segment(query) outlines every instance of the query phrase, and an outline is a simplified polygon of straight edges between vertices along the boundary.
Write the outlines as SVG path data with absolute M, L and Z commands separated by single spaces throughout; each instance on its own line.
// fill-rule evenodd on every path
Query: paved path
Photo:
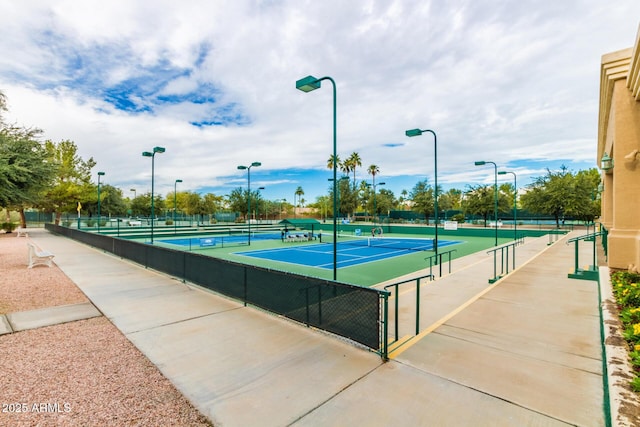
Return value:
M 493 259 L 479 254 L 456 263 L 453 274 L 423 286 L 420 333 L 395 352 L 387 364 L 377 356 L 338 339 L 185 284 L 173 278 L 143 268 L 62 237 L 41 233 L 30 233 L 41 247 L 55 253 L 58 266 L 82 289 L 94 305 L 118 327 L 205 415 L 218 425 L 235 426 L 452 425 L 569 425 L 604 426 L 597 282 L 565 278 L 573 265 L 573 248 L 562 241 L 547 247 L 546 240 L 534 239 L 523 247 L 516 272 L 490 286 L 487 281 L 492 275 Z M 415 296 L 409 288 L 400 300 L 402 334 L 410 334 L 415 323 Z M 581 259 L 588 259 L 589 245 L 581 246 Z M 523 265 L 525 257 L 537 256 L 533 262 Z

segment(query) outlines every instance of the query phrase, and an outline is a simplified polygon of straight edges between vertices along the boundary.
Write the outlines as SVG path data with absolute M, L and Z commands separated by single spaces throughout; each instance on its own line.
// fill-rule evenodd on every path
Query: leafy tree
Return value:
M 46 151 L 42 143 L 37 140 L 42 131 L 36 128 L 32 129 L 7 125 L 3 117 L 3 112 L 7 111 L 7 104 L 5 95 L 0 90 L 0 207 L 5 207 L 8 219 L 10 210 L 17 210 L 20 214 L 21 227 L 26 227 L 24 208 L 37 205 L 44 189 L 48 187 L 53 176 L 53 165 L 48 162 Z
M 494 185 L 480 185 L 478 186 L 471 186 L 465 195 L 465 199 L 462 205 L 464 211 L 470 214 L 483 216 L 484 226 L 486 227 L 488 218 L 493 217 L 495 208 Z M 500 191 L 500 187 L 498 190 L 498 215 L 502 212 L 506 212 L 510 211 L 512 204 L 510 196 Z
M 554 172 L 548 169 L 545 176 L 537 177 L 532 184 L 527 187 L 527 192 L 520 197 L 523 208 L 533 213 L 554 216 L 557 228 L 566 215 L 581 219 L 591 219 L 595 216 L 597 204 L 594 199 L 599 179 L 599 175 L 596 169 L 574 175 L 563 166 L 560 171 Z
M 453 188 L 444 193 L 439 193 L 438 201 L 439 209 L 443 211 L 450 210 L 462 210 L 462 191 L 458 189 L 453 189 Z
M 93 189 L 91 182 L 91 170 L 96 164 L 92 157 L 85 161 L 78 155 L 75 143 L 69 140 L 64 140 L 57 143 L 47 140 L 45 144 L 49 162 L 54 165 L 55 173 L 52 186 L 44 194 L 42 205 L 46 210 L 55 213 L 55 223 L 59 224 L 62 212 L 74 211 L 79 203 L 86 203 L 92 201 Z
M 222 206 L 225 199 L 221 196 L 217 196 L 212 193 L 208 193 L 203 196 L 202 203 L 206 214 L 211 215 L 215 215 L 218 211 L 222 210 Z
M 464 211 L 469 214 L 482 216 L 485 228 L 487 225 L 487 217 L 494 214 L 495 203 L 493 194 L 493 186 L 485 185 L 478 185 L 476 186 L 470 186 L 469 190 L 466 192 L 463 204 Z
M 394 210 L 396 208 L 397 204 L 394 193 L 390 190 L 383 188 L 382 187 L 376 196 L 376 206 L 375 210 L 376 215 L 387 214 L 390 210 Z
M 124 199 L 122 190 L 111 185 L 107 184 L 101 184 L 100 189 L 100 214 L 108 216 L 118 216 L 125 215 L 127 210 L 127 204 Z M 95 190 L 95 197 L 91 202 L 82 206 L 86 209 L 97 214 L 97 184 Z
M 229 203 L 231 210 L 236 212 L 240 212 L 242 216 L 246 219 L 248 218 L 248 192 L 239 186 L 237 189 L 232 190 L 228 197 Z M 251 191 L 251 205 L 252 211 L 256 211 L 255 207 L 259 207 L 262 200 L 262 198 L 259 191 Z
M 22 227 L 26 227 L 24 212 L 25 208 L 38 205 L 42 194 L 50 184 L 53 177 L 54 167 L 48 160 L 47 153 L 43 144 L 37 141 L 36 137 L 42 131 L 11 127 L 0 128 L 0 207 L 7 207 L 7 215 L 10 209 L 20 213 Z
M 422 181 L 419 181 L 414 187 L 409 194 L 409 197 L 412 202 L 412 209 L 416 212 L 424 214 L 428 225 L 430 215 L 435 212 L 434 209 L 434 196 L 433 187 L 428 182 L 428 178 Z
M 148 192 L 143 194 L 139 195 L 132 200 L 131 205 L 132 215 L 137 216 L 151 217 L 151 194 L 152 193 Z M 154 217 L 158 218 L 160 212 L 164 212 L 166 204 L 164 198 L 158 194 L 154 194 Z

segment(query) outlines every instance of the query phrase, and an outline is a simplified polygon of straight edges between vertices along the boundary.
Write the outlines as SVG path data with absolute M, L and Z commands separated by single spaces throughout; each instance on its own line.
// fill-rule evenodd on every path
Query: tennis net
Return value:
M 362 236 L 339 234 L 337 236 L 337 243 L 341 245 L 376 247 L 422 251 L 433 250 L 434 246 L 434 239 L 430 238 L 397 237 L 381 236 Z M 333 234 L 322 233 L 320 239 L 321 243 L 333 243 Z

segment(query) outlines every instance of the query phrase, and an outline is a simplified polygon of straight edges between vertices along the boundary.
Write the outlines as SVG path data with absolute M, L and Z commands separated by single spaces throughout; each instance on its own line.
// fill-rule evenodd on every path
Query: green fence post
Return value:
M 419 328 L 420 306 L 420 278 L 416 278 L 416 320 L 415 335 L 419 335 Z
M 383 339 L 382 356 L 383 360 L 388 361 L 388 299 L 389 293 L 387 292 L 382 293 L 383 299 L 383 305 L 384 309 L 383 318 Z

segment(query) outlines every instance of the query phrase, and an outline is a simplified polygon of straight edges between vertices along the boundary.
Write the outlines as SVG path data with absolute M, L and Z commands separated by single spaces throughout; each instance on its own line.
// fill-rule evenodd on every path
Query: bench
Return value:
M 28 237 L 28 232 L 26 228 L 25 228 L 20 227 L 16 229 L 17 234 L 16 237 Z
M 49 267 L 51 267 L 54 256 L 55 255 L 50 252 L 38 249 L 33 243 L 27 243 L 28 249 L 28 262 L 29 260 L 28 268 L 32 268 L 37 265 L 46 265 Z

